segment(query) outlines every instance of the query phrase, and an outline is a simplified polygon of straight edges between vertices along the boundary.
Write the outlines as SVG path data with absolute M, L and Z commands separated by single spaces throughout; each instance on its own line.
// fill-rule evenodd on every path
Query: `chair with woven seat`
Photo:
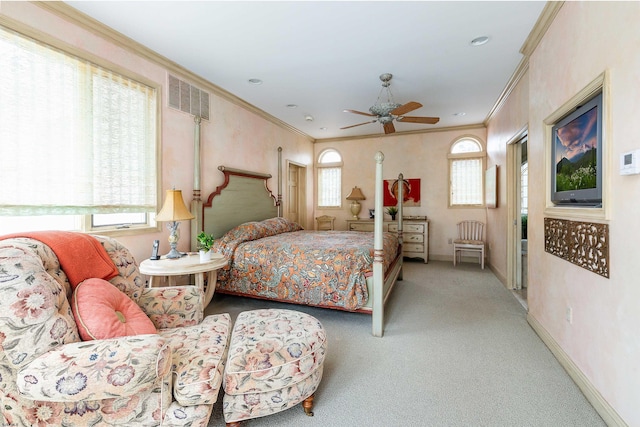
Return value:
M 454 267 L 458 261 L 458 263 L 462 261 L 462 252 L 470 252 L 478 255 L 482 269 L 484 269 L 485 248 L 484 235 L 484 223 L 479 221 L 474 221 L 468 220 L 457 223 L 458 238 L 453 241 L 453 246 L 454 254 L 453 261 Z
M 316 217 L 317 226 L 317 230 L 319 231 L 323 231 L 334 230 L 334 226 L 335 216 L 324 215 L 322 216 Z

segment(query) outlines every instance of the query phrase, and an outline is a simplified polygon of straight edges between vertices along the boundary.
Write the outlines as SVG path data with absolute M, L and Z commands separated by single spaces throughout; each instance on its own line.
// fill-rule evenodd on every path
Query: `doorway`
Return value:
M 287 160 L 287 196 L 285 202 L 284 217 L 301 225 L 302 227 L 306 228 L 306 166 Z
M 527 134 L 525 129 L 507 145 L 508 166 L 507 171 L 508 176 L 507 183 L 507 198 L 508 222 L 510 226 L 507 233 L 508 243 L 508 261 L 507 265 L 508 287 L 513 290 L 514 294 L 524 307 L 527 308 L 528 265 L 528 243 L 527 236 L 528 214 L 528 173 Z

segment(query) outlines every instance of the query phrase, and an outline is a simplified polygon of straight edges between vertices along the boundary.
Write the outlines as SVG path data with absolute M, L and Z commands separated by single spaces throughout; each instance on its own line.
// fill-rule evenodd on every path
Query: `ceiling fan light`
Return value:
M 389 102 L 383 102 L 385 103 L 374 104 L 369 110 L 372 114 L 380 116 L 389 116 L 390 112 L 399 107 L 401 104 Z

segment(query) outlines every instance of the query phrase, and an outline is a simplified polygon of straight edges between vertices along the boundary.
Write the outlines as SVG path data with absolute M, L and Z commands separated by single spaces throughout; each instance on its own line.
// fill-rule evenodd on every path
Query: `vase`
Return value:
M 202 263 L 206 262 L 211 261 L 212 250 L 205 251 L 200 249 L 199 254 L 200 262 Z
M 391 218 L 394 222 L 396 219 L 396 214 L 391 214 Z

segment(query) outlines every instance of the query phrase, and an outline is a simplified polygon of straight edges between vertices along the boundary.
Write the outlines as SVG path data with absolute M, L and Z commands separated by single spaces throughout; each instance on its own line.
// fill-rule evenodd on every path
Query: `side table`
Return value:
M 190 274 L 194 274 L 195 278 L 195 285 L 204 291 L 204 307 L 206 308 L 210 302 L 214 294 L 217 281 L 217 270 L 227 265 L 227 259 L 222 255 L 214 252 L 210 261 L 200 262 L 198 253 L 194 255 L 189 254 L 177 259 L 168 259 L 164 256 L 157 260 L 146 259 L 140 263 L 140 272 L 145 275 L 149 276 L 148 286 L 153 288 L 154 282 L 154 277 L 163 276 L 169 277 L 169 285 L 174 284 L 173 276 L 177 276 Z M 204 274 L 207 273 L 207 286 L 205 290 L 204 286 Z

